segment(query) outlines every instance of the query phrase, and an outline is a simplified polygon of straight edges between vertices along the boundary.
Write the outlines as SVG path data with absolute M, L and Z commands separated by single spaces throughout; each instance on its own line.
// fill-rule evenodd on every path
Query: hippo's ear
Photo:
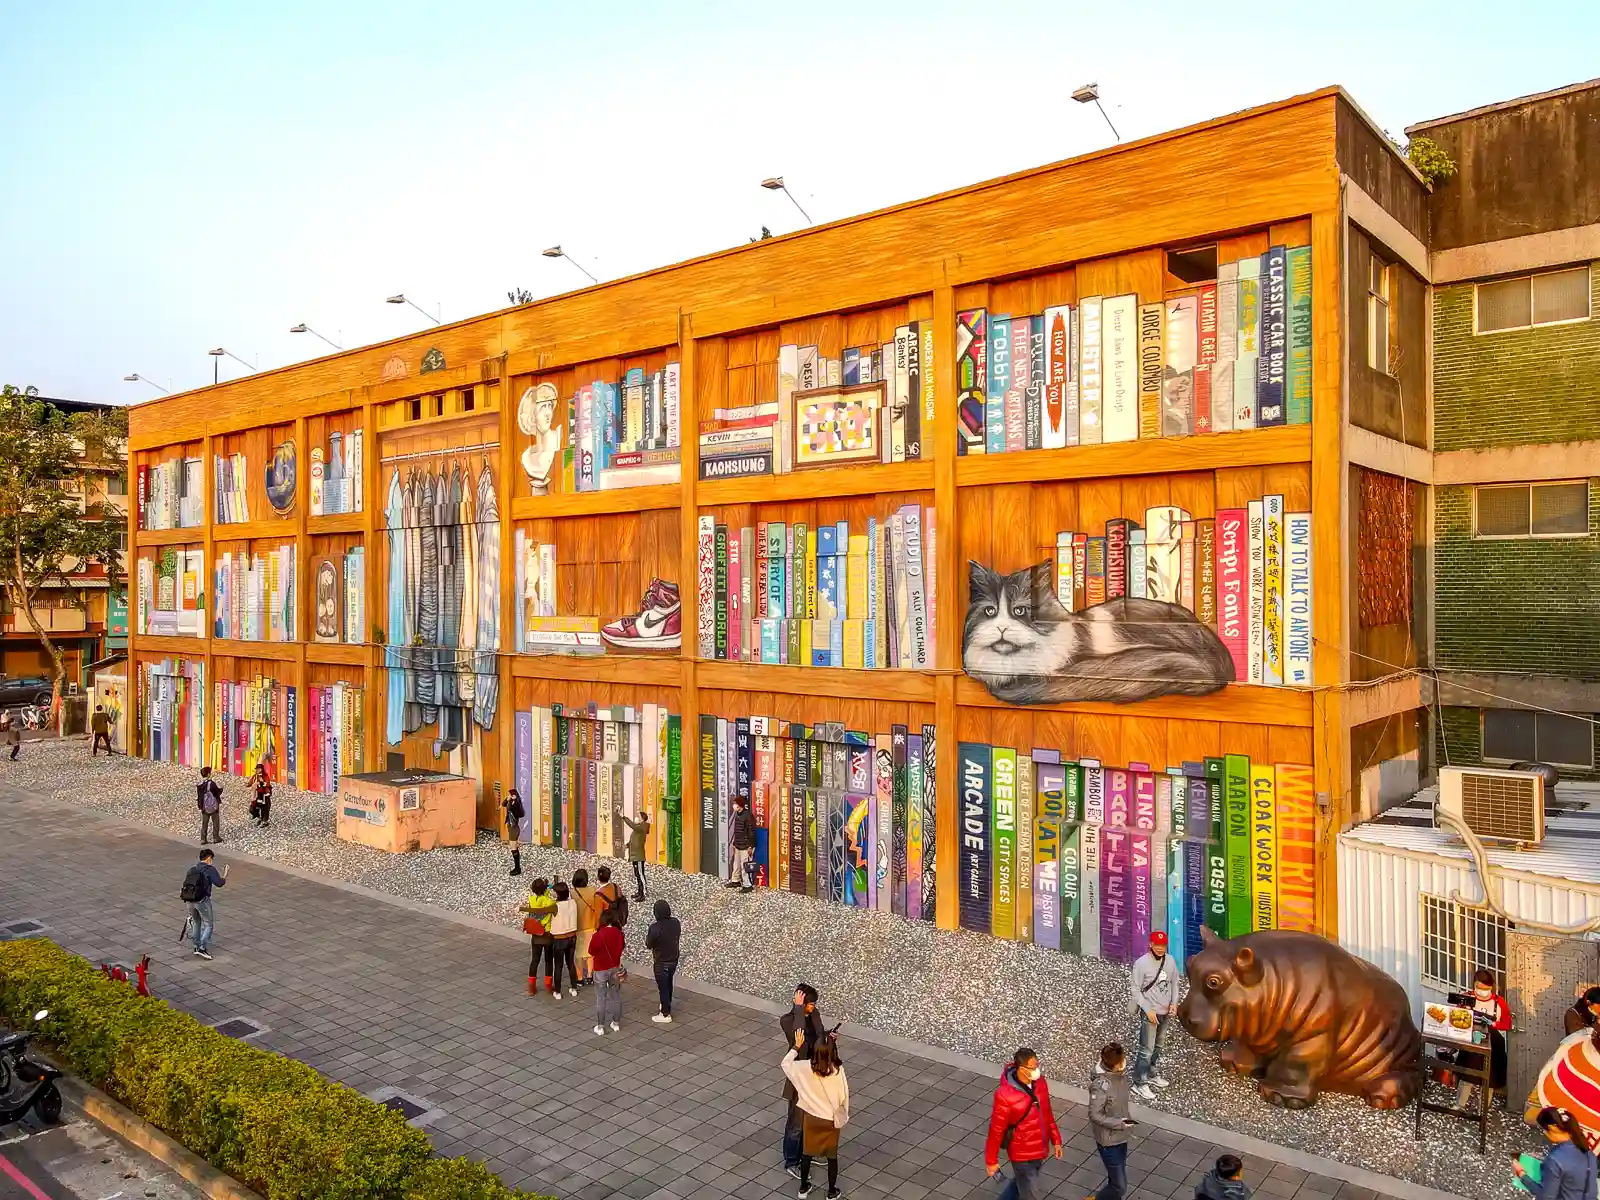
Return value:
M 1241 946 L 1236 952 L 1233 959 L 1234 973 L 1236 980 L 1248 986 L 1258 984 L 1262 975 L 1262 969 L 1252 949 L 1247 946 Z
M 1201 925 L 1199 930 L 1201 942 L 1203 947 L 1209 947 L 1222 940 L 1207 925 Z

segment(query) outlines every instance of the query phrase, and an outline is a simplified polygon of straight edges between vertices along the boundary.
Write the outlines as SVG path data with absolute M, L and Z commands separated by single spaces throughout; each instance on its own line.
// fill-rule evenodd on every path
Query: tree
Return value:
M 531 292 L 523 288 L 519 287 L 507 293 L 508 299 L 514 306 L 525 306 L 531 304 L 535 298 Z
M 122 458 L 127 431 L 125 410 L 66 414 L 37 398 L 36 389 L 5 386 L 0 392 L 0 586 L 13 611 L 25 619 L 52 660 L 54 674 L 53 705 L 58 707 L 65 676 L 64 659 L 33 608 L 43 588 L 70 585 L 70 575 L 96 563 L 103 566 L 113 589 L 119 583 L 119 535 L 126 527 L 126 514 L 102 502 L 87 504 L 89 474 L 84 465 Z
M 759 237 L 752 237 L 747 240 L 752 243 L 771 239 L 773 236 L 769 228 L 763 225 L 761 228 L 761 233 Z

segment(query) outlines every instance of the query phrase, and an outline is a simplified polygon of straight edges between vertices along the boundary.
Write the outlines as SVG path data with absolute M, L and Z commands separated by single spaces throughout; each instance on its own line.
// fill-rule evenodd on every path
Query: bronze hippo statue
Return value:
M 1420 1039 L 1404 989 L 1388 975 L 1316 934 L 1283 930 L 1260 931 L 1227 941 L 1202 928 L 1203 948 L 1187 960 L 1188 993 L 1178 1008 L 1178 1019 L 1197 1040 L 1225 1042 L 1219 1056 L 1225 1070 L 1259 1079 L 1258 1089 L 1264 1100 L 1293 1109 L 1311 1106 L 1323 1090 L 1354 1094 L 1376 1109 L 1407 1106 L 1417 1095 Z

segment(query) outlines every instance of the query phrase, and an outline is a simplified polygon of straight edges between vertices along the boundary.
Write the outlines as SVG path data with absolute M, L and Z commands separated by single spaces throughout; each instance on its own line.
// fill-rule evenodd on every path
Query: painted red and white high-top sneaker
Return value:
M 681 604 L 678 585 L 655 578 L 644 596 L 638 613 L 620 617 L 602 627 L 601 632 L 605 641 L 620 648 L 631 650 L 676 649 L 681 645 Z

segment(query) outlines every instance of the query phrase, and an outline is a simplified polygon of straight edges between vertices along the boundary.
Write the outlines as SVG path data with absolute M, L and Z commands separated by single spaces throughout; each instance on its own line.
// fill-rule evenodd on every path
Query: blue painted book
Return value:
M 986 453 L 1003 453 L 1006 449 L 1006 434 L 1005 421 L 1006 395 L 1010 387 L 1012 358 L 1011 335 L 1011 321 L 1009 315 L 992 315 L 989 320 L 989 334 L 984 431 Z

